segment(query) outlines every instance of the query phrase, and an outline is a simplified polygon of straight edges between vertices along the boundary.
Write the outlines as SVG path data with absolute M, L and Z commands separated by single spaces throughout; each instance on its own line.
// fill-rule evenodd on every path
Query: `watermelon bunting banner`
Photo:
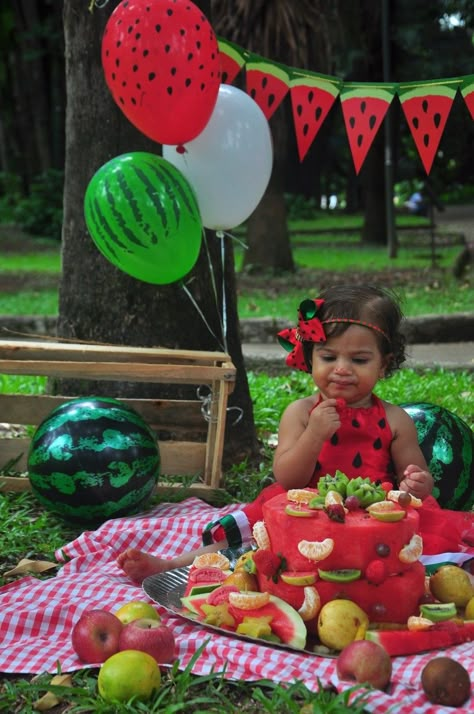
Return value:
M 360 171 L 368 152 L 389 108 L 395 94 L 392 84 L 374 85 L 360 84 L 348 82 L 343 85 L 340 95 L 343 116 L 356 174 Z
M 233 83 L 241 72 L 245 71 L 244 89 L 256 102 L 269 120 L 289 92 L 300 162 L 304 159 L 335 101 L 339 97 L 348 140 L 356 174 L 360 172 L 369 150 L 393 100 L 397 95 L 425 172 L 429 176 L 457 91 L 461 93 L 470 115 L 474 120 L 474 74 L 459 77 L 402 83 L 366 83 L 346 82 L 336 77 L 287 66 L 246 50 L 222 38 L 218 38 L 224 82 Z
M 245 65 L 246 75 L 246 91 L 262 110 L 267 120 L 269 120 L 283 100 L 289 91 L 290 76 L 288 69 L 283 65 L 273 62 L 268 61 L 258 55 L 252 54 L 247 60 Z
M 311 72 L 304 72 L 294 71 L 290 83 L 290 90 L 294 125 L 300 162 L 302 161 L 314 140 L 336 99 L 340 90 L 340 82 L 331 77 Z
M 458 88 L 461 83 L 460 78 L 448 80 L 435 80 L 427 82 L 402 84 L 398 85 L 398 94 L 406 119 L 426 173 L 429 174 Z

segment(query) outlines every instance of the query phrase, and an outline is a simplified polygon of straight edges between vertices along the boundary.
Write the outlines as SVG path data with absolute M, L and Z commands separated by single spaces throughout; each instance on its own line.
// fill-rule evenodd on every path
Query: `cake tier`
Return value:
M 349 599 L 357 603 L 367 614 L 371 622 L 389 622 L 406 624 L 408 617 L 419 614 L 419 603 L 424 593 L 425 570 L 421 562 L 415 562 L 404 572 L 398 575 L 391 576 L 378 585 L 370 583 L 364 578 L 348 583 L 317 580 L 314 585 L 321 599 L 321 606 L 332 599 L 341 598 Z M 276 583 L 262 575 L 257 575 L 260 590 L 269 592 L 286 601 L 298 610 L 304 602 L 304 587 L 286 584 L 279 579 Z M 307 623 L 310 630 L 311 625 Z
M 289 502 L 286 494 L 281 494 L 263 504 L 263 518 L 270 542 L 270 549 L 286 559 L 286 569 L 292 571 L 358 569 L 364 574 L 369 563 L 376 559 L 383 561 L 385 568 L 385 576 L 395 575 L 410 569 L 412 564 L 401 561 L 399 555 L 401 550 L 408 545 L 413 535 L 418 531 L 419 517 L 416 509 L 409 508 L 402 520 L 392 523 L 382 522 L 369 515 L 365 509 L 360 509 L 347 513 L 344 524 L 331 520 L 323 510 L 312 510 L 309 517 L 289 515 L 284 511 Z M 298 547 L 301 541 L 320 542 L 330 538 L 335 543 L 332 552 L 325 558 L 316 562 L 301 554 Z

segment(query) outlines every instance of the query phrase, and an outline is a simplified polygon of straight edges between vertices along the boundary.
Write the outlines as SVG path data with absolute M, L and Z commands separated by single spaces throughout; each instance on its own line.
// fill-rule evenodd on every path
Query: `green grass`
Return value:
M 1 272 L 42 272 L 56 274 L 60 272 L 61 265 L 59 249 L 56 243 L 56 249 L 45 252 L 11 253 L 5 253 L 2 255 L 1 268 Z
M 28 291 L 15 294 L 9 293 L 0 293 L 0 314 L 7 315 L 34 315 L 57 316 L 59 307 L 58 290 L 37 291 Z
M 472 312 L 472 289 L 467 283 L 464 287 L 453 280 L 439 281 L 432 285 L 402 286 L 395 286 L 394 290 L 399 297 L 403 312 L 408 317 L 437 314 L 442 315 L 463 312 Z M 288 286 L 284 291 L 277 293 L 273 287 L 265 287 L 238 293 L 238 311 L 241 319 L 270 317 L 277 318 L 292 319 L 301 300 L 307 297 L 316 297 L 319 291 L 318 284 L 308 283 L 305 288 Z

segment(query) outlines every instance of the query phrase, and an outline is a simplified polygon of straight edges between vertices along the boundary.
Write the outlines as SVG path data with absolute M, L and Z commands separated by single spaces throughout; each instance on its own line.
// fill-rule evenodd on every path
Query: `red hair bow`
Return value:
M 298 311 L 298 326 L 295 328 L 288 328 L 278 333 L 278 339 L 280 343 L 289 353 L 286 359 L 286 364 L 290 367 L 308 372 L 308 368 L 304 357 L 303 342 L 326 342 L 326 337 L 323 326 L 320 320 L 316 315 L 324 302 L 322 299 L 306 299 L 300 305 Z

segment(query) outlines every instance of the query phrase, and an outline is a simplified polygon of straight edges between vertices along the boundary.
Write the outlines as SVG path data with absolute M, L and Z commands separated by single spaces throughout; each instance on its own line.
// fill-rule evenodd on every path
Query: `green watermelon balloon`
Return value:
M 465 421 L 445 408 L 431 403 L 405 403 L 400 405 L 414 420 L 417 430 L 419 444 L 434 480 L 433 495 L 443 508 L 467 511 L 474 506 L 474 433 Z
M 32 439 L 28 456 L 28 470 L 32 490 L 45 508 L 71 521 L 86 523 L 96 523 L 137 512 L 148 502 L 158 480 L 160 461 L 159 450 L 153 433 L 137 412 L 120 401 L 111 398 L 92 397 L 73 399 L 54 409 L 37 428 Z
M 135 278 L 153 284 L 169 284 L 180 280 L 193 268 L 199 255 L 203 232 L 201 217 L 195 193 L 182 173 L 165 159 L 147 152 L 135 152 L 115 157 L 98 169 L 89 183 L 85 193 L 84 206 L 86 225 L 93 240 L 100 252 L 116 267 Z

